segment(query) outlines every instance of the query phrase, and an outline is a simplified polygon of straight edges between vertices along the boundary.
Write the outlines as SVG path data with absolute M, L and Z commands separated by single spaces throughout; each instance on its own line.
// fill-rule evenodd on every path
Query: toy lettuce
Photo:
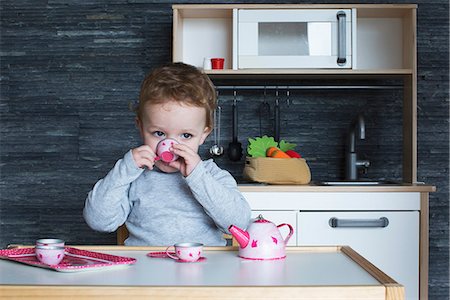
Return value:
M 287 141 L 281 140 L 279 143 L 275 141 L 273 137 L 268 137 L 267 135 L 263 135 L 265 136 L 253 138 L 255 139 L 250 138 L 248 139 L 249 143 L 248 142 L 247 152 L 249 156 L 254 157 L 266 157 L 266 152 L 268 148 L 273 147 L 277 147 L 284 152 L 289 150 L 293 150 L 295 148 L 296 144 L 285 142 Z

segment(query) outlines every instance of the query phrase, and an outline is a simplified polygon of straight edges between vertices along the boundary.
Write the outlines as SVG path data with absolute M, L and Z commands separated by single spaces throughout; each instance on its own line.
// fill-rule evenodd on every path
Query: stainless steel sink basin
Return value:
M 388 185 L 399 185 L 399 183 L 398 182 L 390 181 L 371 181 L 360 180 L 356 181 L 324 181 L 315 183 L 318 185 L 335 186 L 369 186 Z

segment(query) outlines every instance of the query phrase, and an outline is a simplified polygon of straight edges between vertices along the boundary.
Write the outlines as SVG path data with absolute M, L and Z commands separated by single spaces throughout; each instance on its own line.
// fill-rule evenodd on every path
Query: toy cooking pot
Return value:
M 241 229 L 233 225 L 228 228 L 230 232 L 240 245 L 238 257 L 255 260 L 265 260 L 282 259 L 286 257 L 285 246 L 286 248 L 287 243 L 294 231 L 292 226 L 285 223 L 277 225 L 263 218 L 261 214 L 248 227 L 247 231 Z M 279 230 L 281 226 L 289 226 L 290 232 L 284 240 Z

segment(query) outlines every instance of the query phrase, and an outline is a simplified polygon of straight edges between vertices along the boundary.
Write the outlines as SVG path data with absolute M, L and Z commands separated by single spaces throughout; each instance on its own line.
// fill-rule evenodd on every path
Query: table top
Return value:
M 194 263 L 180 263 L 168 258 L 151 258 L 146 255 L 149 251 L 142 250 L 138 251 L 127 250 L 117 251 L 102 251 L 100 252 L 121 256 L 136 258 L 137 262 L 133 265 L 119 267 L 111 269 L 101 269 L 72 273 L 68 274 L 8 261 L 0 261 L 0 284 L 51 285 L 109 285 L 146 286 L 200 286 L 240 286 L 267 285 L 271 286 L 300 285 L 379 285 L 378 281 L 342 252 L 291 252 L 285 259 L 264 261 L 248 260 L 237 257 L 237 253 L 233 251 L 204 251 L 204 256 L 208 259 Z
M 146 256 L 151 251 L 161 251 L 162 248 L 148 247 L 84 247 L 84 249 L 110 254 L 136 258 L 136 264 L 115 268 L 69 273 L 58 272 L 53 270 L 36 267 L 6 260 L 0 260 L 0 288 L 8 286 L 36 286 L 87 287 L 91 286 L 112 287 L 235 287 L 337 287 L 366 287 L 383 288 L 383 294 L 386 285 L 393 285 L 403 288 L 363 258 L 349 247 L 288 247 L 286 258 L 280 260 L 260 261 L 238 258 L 236 248 L 230 247 L 206 247 L 203 254 L 206 260 L 193 263 L 180 263 L 168 258 L 154 258 Z
M 305 185 L 273 185 L 257 183 L 248 183 L 244 184 L 238 184 L 239 190 L 242 192 L 363 192 L 361 193 L 374 192 L 414 192 L 427 193 L 436 191 L 436 187 L 432 185 L 416 183 L 416 184 L 405 183 L 386 185 L 355 185 L 341 186 L 335 185 L 331 186 L 323 185 L 317 185 L 313 183 Z

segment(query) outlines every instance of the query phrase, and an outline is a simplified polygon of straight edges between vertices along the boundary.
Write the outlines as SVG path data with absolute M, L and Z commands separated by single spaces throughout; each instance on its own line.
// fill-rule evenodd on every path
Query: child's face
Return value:
M 165 103 L 145 105 L 141 120 L 137 119 L 137 124 L 140 130 L 141 135 L 144 144 L 148 145 L 156 152 L 157 145 L 162 139 L 171 138 L 177 140 L 178 142 L 186 145 L 197 153 L 199 147 L 205 140 L 208 135 L 211 131 L 206 125 L 206 110 L 202 107 L 190 106 L 181 104 L 175 101 L 170 101 Z M 177 171 L 161 161 L 156 161 L 156 166 L 164 172 L 172 172 Z

